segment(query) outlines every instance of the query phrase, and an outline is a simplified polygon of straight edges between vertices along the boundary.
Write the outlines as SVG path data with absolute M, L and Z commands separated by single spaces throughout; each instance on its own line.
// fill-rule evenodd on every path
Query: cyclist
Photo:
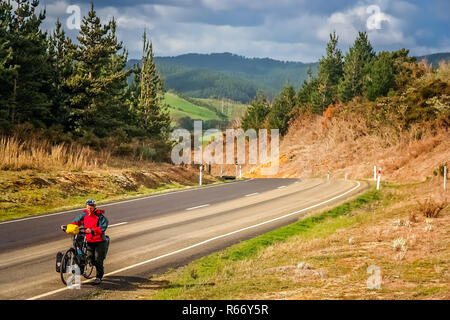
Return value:
M 87 254 L 91 259 L 93 261 L 96 268 L 96 278 L 93 283 L 97 285 L 101 283 L 102 278 L 104 274 L 104 269 L 103 262 L 106 257 L 107 247 L 108 245 L 105 233 L 109 223 L 107 219 L 104 215 L 104 211 L 96 208 L 96 201 L 92 199 L 88 199 L 86 202 L 86 207 L 81 214 L 74 219 L 70 224 L 84 225 L 85 229 L 87 245 Z

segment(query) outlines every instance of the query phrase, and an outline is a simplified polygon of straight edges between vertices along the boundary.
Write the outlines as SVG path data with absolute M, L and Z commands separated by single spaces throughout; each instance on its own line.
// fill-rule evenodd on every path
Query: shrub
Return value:
M 123 143 L 116 148 L 113 155 L 118 156 L 130 156 L 134 155 L 134 148 L 131 144 Z
M 399 250 L 406 251 L 407 249 L 407 245 L 406 247 L 407 241 L 407 240 L 401 237 L 396 239 L 395 239 L 392 244 L 392 247 L 397 251 L 401 251 Z
M 438 202 L 430 198 L 424 200 L 424 202 L 418 201 L 417 202 L 417 210 L 418 212 L 423 214 L 426 218 L 437 218 L 442 210 L 448 205 L 448 203 L 446 199 L 444 201 Z
M 152 161 L 155 160 L 157 153 L 156 149 L 149 146 L 142 145 L 144 146 L 139 146 L 136 150 L 136 154 L 139 159 L 142 160 L 148 160 Z
M 444 177 L 444 168 L 446 165 L 447 164 L 442 164 L 441 166 L 440 164 L 438 171 L 437 171 L 441 177 Z M 448 170 L 448 165 L 447 167 L 447 172 Z

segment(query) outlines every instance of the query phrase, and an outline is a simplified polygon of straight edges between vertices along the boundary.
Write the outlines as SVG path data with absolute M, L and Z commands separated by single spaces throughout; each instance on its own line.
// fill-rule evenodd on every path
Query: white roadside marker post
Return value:
M 238 162 L 236 159 L 235 168 L 235 180 L 239 179 L 237 178 L 238 176 Z
M 381 173 L 381 167 L 378 172 L 377 186 L 377 190 L 381 189 L 380 188 Z
M 345 180 L 349 179 L 348 178 L 348 173 L 345 173 Z
M 444 166 L 444 185 L 443 183 L 444 190 L 446 190 L 446 186 L 447 174 L 447 166 Z
M 239 169 L 239 178 L 242 179 L 242 167 L 240 164 Z
M 330 172 L 328 169 L 327 179 L 329 182 L 330 178 Z
M 376 181 L 377 179 L 377 168 L 378 167 L 374 166 L 374 179 L 372 180 Z
M 202 171 L 203 167 L 204 166 L 200 165 L 200 170 L 199 183 L 200 187 L 202 184 Z
M 220 169 L 220 176 L 222 179 L 223 173 L 223 169 L 221 164 Z

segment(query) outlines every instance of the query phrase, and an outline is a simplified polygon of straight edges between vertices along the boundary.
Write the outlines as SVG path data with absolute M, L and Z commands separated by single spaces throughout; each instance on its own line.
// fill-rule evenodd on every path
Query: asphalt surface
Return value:
M 80 213 L 82 209 L 0 223 L 0 299 L 70 299 L 83 298 L 97 289 L 116 290 L 130 290 L 136 282 L 145 282 L 152 275 L 187 263 L 197 258 L 254 236 L 293 222 L 310 211 L 341 202 L 367 188 L 366 184 L 353 181 L 337 180 L 326 181 L 317 179 L 302 181 L 298 179 L 255 179 L 168 193 L 114 203 L 98 207 L 105 210 L 110 226 L 107 233 L 112 239 L 105 265 L 105 277 L 100 287 L 84 282 L 81 290 L 69 290 L 63 285 L 54 269 L 56 251 L 66 251 L 71 245 L 70 237 L 58 229 L 62 225 L 67 224 Z

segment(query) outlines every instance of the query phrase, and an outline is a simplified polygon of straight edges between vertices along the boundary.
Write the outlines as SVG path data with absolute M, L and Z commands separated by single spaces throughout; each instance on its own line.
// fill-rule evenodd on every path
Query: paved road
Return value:
M 201 256 L 292 222 L 314 209 L 342 201 L 366 188 L 366 184 L 353 181 L 338 180 L 326 181 L 316 179 L 304 181 L 297 179 L 255 179 L 170 193 L 99 206 L 105 210 L 110 223 L 107 234 L 111 237 L 111 245 L 105 264 L 105 276 L 101 289 L 129 290 L 133 283 L 144 281 L 153 274 L 161 272 L 170 267 L 177 267 Z M 67 290 L 59 280 L 59 276 L 54 270 L 54 260 L 57 251 L 62 251 L 70 247 L 70 238 L 59 230 L 59 226 L 72 220 L 81 210 L 75 210 L 27 219 L 0 223 L 0 299 L 26 299 L 31 298 L 54 299 L 71 299 L 83 297 L 98 288 L 84 282 L 81 290 Z

